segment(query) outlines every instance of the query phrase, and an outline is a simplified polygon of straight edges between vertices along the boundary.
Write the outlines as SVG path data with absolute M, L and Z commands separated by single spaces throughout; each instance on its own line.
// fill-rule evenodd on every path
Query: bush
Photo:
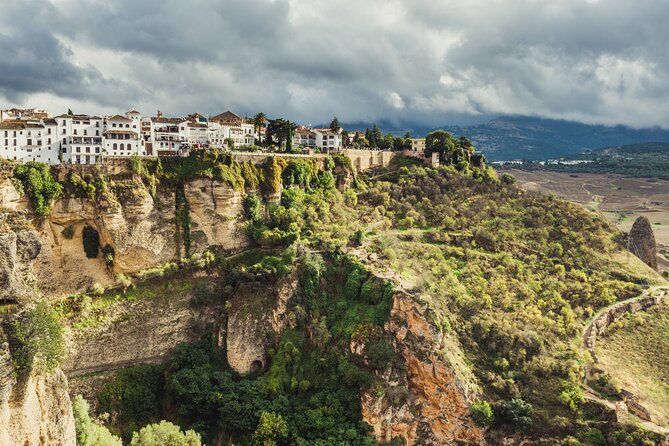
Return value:
M 11 323 L 11 332 L 10 349 L 15 370 L 19 374 L 27 374 L 33 370 L 39 373 L 45 373 L 54 370 L 60 363 L 65 353 L 65 349 L 63 337 L 63 330 L 54 311 L 43 301 L 39 301 L 34 307 L 28 310 L 16 320 Z
M 76 436 L 76 442 L 77 446 L 122 446 L 121 439 L 111 434 L 107 428 L 96 424 L 92 421 L 89 415 L 89 405 L 81 395 L 77 395 L 72 402 Z
M 563 404 L 571 410 L 575 412 L 581 404 L 585 402 L 582 390 L 578 385 L 570 381 L 567 381 L 562 384 L 562 390 L 560 394 L 560 399 Z
M 15 178 L 19 179 L 22 183 L 23 189 L 30 199 L 33 209 L 37 215 L 43 217 L 49 215 L 51 208 L 51 204 L 62 194 L 63 190 L 62 186 L 54 179 L 47 164 L 35 162 L 30 162 L 16 167 L 13 174 Z
M 515 398 L 501 403 L 501 415 L 504 422 L 509 423 L 520 429 L 528 429 L 534 424 L 531 416 L 533 409 L 532 405 L 519 398 Z
M 244 200 L 244 208 L 245 214 L 247 218 L 254 222 L 260 221 L 262 217 L 261 212 L 261 206 L 260 199 L 255 195 L 247 195 Z
M 114 248 L 111 245 L 107 244 L 102 248 L 103 255 L 105 262 L 108 267 L 112 267 L 114 264 L 115 252 Z
M 75 230 L 73 225 L 69 225 L 63 229 L 62 234 L 63 237 L 70 240 L 73 239 L 73 238 L 75 234 Z
M 157 423 L 148 425 L 142 428 L 139 432 L 135 432 L 132 437 L 131 446 L 201 446 L 202 444 L 200 435 L 193 430 L 181 431 L 180 427 L 164 420 Z
M 87 258 L 97 258 L 99 251 L 100 238 L 97 230 L 92 227 L 88 225 L 84 227 L 82 234 L 84 250 Z
M 471 413 L 472 417 L 476 424 L 483 427 L 487 427 L 491 425 L 494 418 L 494 414 L 492 409 L 489 403 L 485 400 L 481 400 L 471 405 Z
M 273 412 L 267 412 L 265 411 L 261 413 L 260 420 L 257 427 L 252 436 L 251 441 L 251 446 L 275 446 L 288 437 L 288 425 L 281 416 Z

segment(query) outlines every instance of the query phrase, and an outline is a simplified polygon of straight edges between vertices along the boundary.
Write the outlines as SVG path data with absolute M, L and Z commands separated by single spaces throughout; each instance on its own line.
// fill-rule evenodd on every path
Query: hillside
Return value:
M 185 158 L 128 161 L 128 165 L 76 172 L 33 165 L 14 171 L 19 181 L 3 182 L 4 195 L 16 210 L 5 210 L 12 262 L 2 263 L 4 275 L 22 297 L 2 301 L 10 341 L 7 353 L 19 376 L 67 373 L 71 393 L 86 396 L 95 419 L 127 442 L 142 425 L 168 420 L 200 434 L 206 444 L 369 445 L 519 444 L 528 440 L 548 445 L 591 444 L 589 439 L 633 438 L 658 443 L 660 436 L 616 422 L 616 414 L 584 399 L 579 383 L 588 357 L 579 348 L 583 325 L 600 307 L 639 294 L 644 286 L 663 280 L 638 262 L 627 263 L 620 233 L 596 215 L 558 199 L 521 191 L 511 177 L 463 160 L 455 167 L 424 168 L 399 157 L 388 169 L 367 174 L 355 171 L 349 158 L 338 156 L 317 160 L 269 157 L 261 163 L 239 162 L 214 151 Z M 34 326 L 50 328 L 35 345 L 20 334 Z M 19 184 L 30 200 L 17 200 L 12 188 Z M 46 303 L 35 305 L 40 289 Z M 77 421 L 78 433 L 89 428 Z M 52 269 L 67 271 L 59 279 Z M 60 424 L 75 423 L 65 415 Z M 46 357 L 44 370 L 35 367 Z
M 669 130 L 656 128 L 646 129 L 635 129 L 623 126 L 614 126 L 590 125 L 574 122 L 528 117 L 501 117 L 484 124 L 462 127 L 446 127 L 445 129 L 456 135 L 463 135 L 473 140 L 478 150 L 482 151 L 490 160 L 502 160 L 521 159 L 536 160 L 558 158 L 563 156 L 579 154 L 586 149 L 596 149 L 652 141 L 669 142 Z

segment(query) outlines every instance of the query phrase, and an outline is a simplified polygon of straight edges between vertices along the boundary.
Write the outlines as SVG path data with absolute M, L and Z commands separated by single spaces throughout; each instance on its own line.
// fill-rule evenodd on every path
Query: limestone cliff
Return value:
M 228 311 L 226 328 L 219 338 L 221 344 L 225 342 L 228 362 L 233 369 L 241 374 L 257 373 L 263 371 L 269 363 L 269 349 L 275 347 L 280 335 L 287 324 L 286 316 L 288 301 L 293 295 L 297 288 L 297 276 L 293 273 L 274 286 L 269 286 L 261 283 L 241 285 L 230 300 L 230 310 Z
M 45 446 L 57 445 L 62 446 L 74 446 L 76 442 L 75 430 L 71 402 L 69 397 L 67 380 L 62 371 L 58 370 L 44 376 L 32 375 L 16 379 L 7 342 L 3 342 L 0 346 L 0 445 Z
M 384 392 L 380 396 L 374 389 L 362 396 L 363 419 L 372 426 L 375 437 L 380 441 L 387 442 L 400 436 L 404 437 L 408 445 L 451 445 L 460 444 L 485 445 L 484 432 L 474 424 L 470 416 L 469 405 L 476 391 L 475 386 L 467 382 L 467 375 L 455 352 L 460 348 L 452 344 L 427 320 L 425 307 L 421 305 L 408 293 L 396 292 L 390 318 L 384 330 L 394 338 L 396 350 L 403 359 L 405 368 L 391 368 L 383 372 Z M 352 350 L 360 350 L 359 346 L 352 346 Z
M 42 246 L 32 268 L 41 289 L 46 295 L 59 295 L 85 291 L 96 282 L 105 285 L 112 283 L 117 273 L 129 274 L 182 258 L 186 255 L 184 239 L 190 240 L 190 254 L 204 251 L 212 247 L 224 250 L 236 251 L 247 245 L 249 241 L 239 225 L 243 212 L 243 195 L 225 183 L 206 178 L 198 178 L 185 182 L 183 188 L 189 219 L 187 236 L 183 234 L 184 224 L 176 218 L 176 189 L 172 183 L 158 183 L 153 192 L 137 177 L 112 165 L 86 169 L 81 166 L 54 166 L 52 170 L 59 181 L 66 185 L 68 176 L 74 172 L 86 178 L 103 177 L 107 179 L 109 192 L 92 199 L 79 197 L 67 190 L 63 196 L 53 204 L 50 215 L 44 219 L 35 218 L 31 213 L 27 198 L 21 196 L 8 179 L 0 181 L 0 206 L 7 210 L 20 209 L 32 223 Z M 96 229 L 100 236 L 100 247 L 108 245 L 114 249 L 114 265 L 109 269 L 100 253 L 97 258 L 88 258 L 83 249 L 82 231 L 86 225 Z M 13 259 L 14 241 L 10 239 L 0 241 L 0 249 Z M 14 267 L 10 264 L 0 264 L 0 280 L 9 281 L 8 271 Z

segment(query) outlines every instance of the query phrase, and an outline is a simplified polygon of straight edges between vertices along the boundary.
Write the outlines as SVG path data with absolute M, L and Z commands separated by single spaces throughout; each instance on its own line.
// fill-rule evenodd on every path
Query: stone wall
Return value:
M 635 313 L 639 311 L 644 311 L 660 303 L 669 296 L 669 292 L 665 289 L 660 291 L 656 296 L 651 293 L 639 298 L 617 304 L 597 316 L 586 328 L 584 339 L 584 346 L 591 355 L 595 364 L 599 362 L 595 350 L 595 345 L 597 338 L 601 335 L 614 323 L 629 313 Z M 650 412 L 640 402 L 640 398 L 629 391 L 622 389 L 621 392 L 627 411 L 635 415 L 639 418 L 645 421 L 652 421 Z M 603 372 L 599 370 L 596 372 L 592 366 L 587 368 L 586 373 L 586 381 L 591 378 L 593 374 Z
M 369 169 L 383 167 L 387 167 L 397 152 L 390 151 L 372 150 L 350 149 L 343 149 L 341 153 L 351 158 L 352 165 L 356 172 L 361 172 Z

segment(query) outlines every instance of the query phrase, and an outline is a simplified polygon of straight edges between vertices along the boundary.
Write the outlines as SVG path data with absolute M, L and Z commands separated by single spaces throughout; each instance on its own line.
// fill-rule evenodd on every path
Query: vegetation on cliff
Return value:
M 585 321 L 603 306 L 638 293 L 647 281 L 618 261 L 623 248 L 622 236 L 599 217 L 559 200 L 521 191 L 509 175 L 499 177 L 476 156 L 469 141 L 436 134 L 430 144 L 446 165 L 428 169 L 399 158 L 391 170 L 355 178 L 355 187 L 341 192 L 341 176 L 352 176 L 350 160 L 340 156 L 322 162 L 270 157 L 264 164 L 238 163 L 228 155 L 214 151 L 181 158 L 133 161 L 134 184 L 170 186 L 175 194 L 176 235 L 187 256 L 192 255 L 189 206 L 183 186 L 190 180 L 205 178 L 225 183 L 244 197 L 245 228 L 264 255 L 247 265 L 214 262 L 206 272 L 216 271 L 214 286 L 198 284 L 196 304 L 227 308 L 229 296 L 245 282 L 272 284 L 294 272 L 299 278 L 299 289 L 288 301 L 287 325 L 270 354 L 269 367 L 253 376 L 238 376 L 226 361 L 224 348 L 209 335 L 197 344 L 180 346 L 167 364 L 123 371 L 97 395 L 101 409 L 112 413 L 112 425 L 127 441 L 141 426 L 167 418 L 202 435 L 207 444 L 222 436 L 239 444 L 375 444 L 362 417 L 361 396 L 364 392 L 381 395 L 387 390 L 382 382 L 389 370 L 403 370 L 395 342 L 384 331 L 393 302 L 391 285 L 370 273 L 391 277 L 425 307 L 427 323 L 444 339 L 436 355 L 453 368 L 459 384 L 472 402 L 472 415 L 494 441 L 512 435 L 555 439 L 554 444 L 597 444 L 599 437 L 609 442 L 628 431 L 632 439 L 644 434 L 601 422 L 608 415 L 584 401 L 579 382 L 586 358 L 580 351 L 579 335 Z M 94 317 L 103 317 L 105 302 L 122 302 L 121 291 L 96 298 L 100 306 Z M 74 176 L 68 180 L 88 197 L 92 191 Z M 144 287 L 128 292 L 129 300 L 152 294 Z M 107 189 L 117 195 L 118 187 L 111 180 Z M 408 394 L 391 395 L 394 400 L 412 397 Z

